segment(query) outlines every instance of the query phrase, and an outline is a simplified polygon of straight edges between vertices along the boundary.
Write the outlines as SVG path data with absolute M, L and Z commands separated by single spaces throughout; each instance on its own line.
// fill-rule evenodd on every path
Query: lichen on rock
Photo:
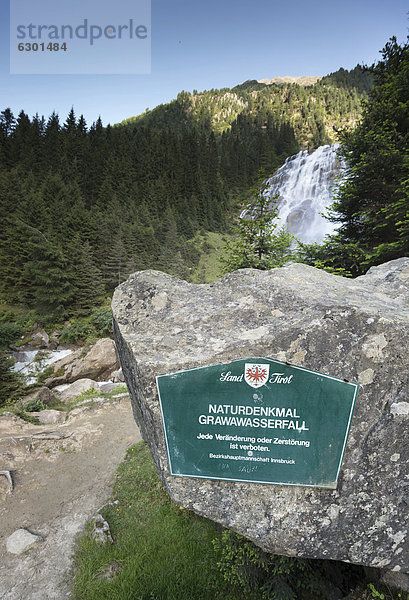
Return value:
M 351 281 L 302 264 L 293 264 L 269 271 L 241 270 L 227 275 L 214 283 L 201 285 L 187 283 L 169 275 L 153 271 L 137 272 L 117 288 L 113 297 L 114 334 L 126 382 L 130 391 L 135 418 L 150 449 L 164 486 L 177 503 L 237 531 L 271 553 L 340 560 L 409 573 L 408 511 L 407 502 L 409 485 L 407 432 L 409 421 L 408 399 L 409 373 L 409 258 L 402 258 L 371 269 L 366 275 Z M 255 356 L 287 361 L 337 378 L 360 382 L 361 386 L 337 490 L 269 485 L 174 477 L 169 475 L 164 437 L 155 379 L 156 375 Z

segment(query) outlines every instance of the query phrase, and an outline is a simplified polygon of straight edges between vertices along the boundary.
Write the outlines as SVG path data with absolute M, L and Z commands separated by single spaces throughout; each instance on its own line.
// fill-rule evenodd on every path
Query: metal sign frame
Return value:
M 359 387 L 358 383 L 350 382 L 302 367 L 267 358 L 250 358 L 158 375 L 156 379 L 170 474 L 173 476 L 264 484 L 315 487 L 335 489 L 343 460 Z

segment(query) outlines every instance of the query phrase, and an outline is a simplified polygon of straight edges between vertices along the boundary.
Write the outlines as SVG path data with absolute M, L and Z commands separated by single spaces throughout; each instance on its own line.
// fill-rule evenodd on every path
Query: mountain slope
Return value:
M 262 168 L 267 177 L 302 146 L 312 149 L 335 139 L 338 128 L 358 121 L 365 92 L 365 75 L 359 69 L 352 73 L 338 71 L 305 88 L 295 83 L 278 85 L 248 82 L 235 88 L 192 93 L 181 92 L 175 100 L 114 127 L 103 127 L 100 121 L 88 128 L 82 115 L 77 119 L 72 109 L 63 125 L 54 112 L 48 119 L 30 118 L 22 111 L 16 119 L 9 108 L 0 113 L 0 211 L 3 216 L 3 230 L 0 242 L 0 298 L 9 303 L 22 303 L 45 315 L 63 319 L 69 316 L 86 314 L 132 271 L 154 267 L 188 279 L 196 272 L 204 243 L 198 241 L 199 231 L 225 232 L 241 198 L 246 196 Z
M 278 85 L 294 83 L 303 87 L 307 87 L 314 84 L 318 81 L 322 79 L 322 76 L 301 76 L 297 77 L 289 76 L 277 76 L 271 79 L 265 78 L 258 80 L 257 79 L 258 83 L 268 84 L 266 85 L 274 84 Z
M 301 147 L 315 148 L 323 144 L 337 141 L 338 137 L 337 130 L 346 127 L 354 127 L 360 119 L 362 102 L 372 86 L 371 75 L 358 66 L 349 72 L 343 69 L 321 78 L 296 78 L 297 82 L 289 83 L 280 78 L 279 84 L 276 80 L 250 80 L 231 88 L 189 93 L 183 90 L 173 102 L 159 106 L 139 116 L 130 118 L 119 124 L 125 126 L 137 126 L 184 128 L 196 127 L 201 128 L 211 128 L 215 133 L 220 135 L 232 128 L 239 118 L 255 121 L 258 127 L 266 127 L 268 120 L 274 120 L 277 125 L 285 123 L 293 127 L 296 140 Z M 307 84 L 316 80 L 311 86 Z

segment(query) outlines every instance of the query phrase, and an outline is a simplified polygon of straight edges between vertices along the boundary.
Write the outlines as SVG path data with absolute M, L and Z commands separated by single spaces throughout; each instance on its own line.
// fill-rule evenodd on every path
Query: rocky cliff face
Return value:
M 116 290 L 113 301 L 115 338 L 127 384 L 131 392 L 134 414 L 144 438 L 149 445 L 162 481 L 171 496 L 177 503 L 235 530 L 270 552 L 288 555 L 335 559 L 409 573 L 408 514 L 409 482 L 408 461 L 409 379 L 409 259 L 404 258 L 371 269 L 367 275 L 351 281 L 299 263 L 266 272 L 242 269 L 211 284 L 193 285 L 158 272 L 148 271 L 134 274 Z M 160 374 L 249 357 L 265 357 L 289 362 L 342 379 L 359 382 L 361 386 L 337 488 L 333 490 L 183 478 L 169 475 L 155 376 Z
M 322 79 L 322 76 L 300 76 L 296 77 L 292 76 L 277 76 L 271 79 L 267 78 L 258 80 L 257 79 L 258 83 L 263 83 L 269 85 L 273 84 L 280 85 L 290 83 L 295 83 L 299 85 L 304 87 L 309 86 L 314 84 L 318 81 Z

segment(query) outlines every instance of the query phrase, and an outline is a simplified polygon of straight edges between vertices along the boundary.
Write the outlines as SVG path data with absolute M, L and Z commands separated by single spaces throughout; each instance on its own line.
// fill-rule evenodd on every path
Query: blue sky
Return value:
M 336 3 L 322 0 L 152 0 L 152 63 L 150 75 L 10 75 L 9 56 L 9 0 L 0 0 L 0 110 L 10 106 L 16 116 L 22 108 L 31 116 L 37 112 L 48 117 L 54 109 L 64 121 L 72 105 L 77 115 L 83 113 L 89 125 L 101 115 L 104 124 L 115 123 L 175 98 L 180 90 L 199 90 L 233 86 L 246 80 L 288 75 L 324 75 L 341 67 L 351 69 L 358 63 L 370 64 L 380 57 L 379 51 L 393 34 L 403 43 L 408 35 L 408 2 L 401 0 L 345 0 Z M 100 0 L 100 5 L 112 5 L 112 0 Z

